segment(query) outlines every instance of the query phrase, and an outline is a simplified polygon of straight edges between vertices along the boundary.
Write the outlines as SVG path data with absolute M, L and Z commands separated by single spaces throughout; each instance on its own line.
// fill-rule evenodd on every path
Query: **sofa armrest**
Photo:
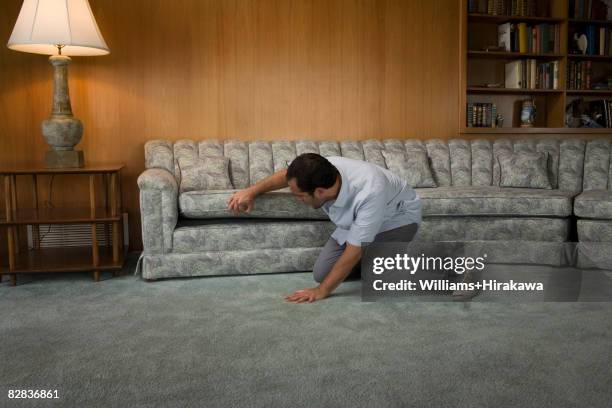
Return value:
M 145 253 L 167 253 L 172 251 L 173 243 L 173 234 L 178 218 L 178 187 L 177 182 L 173 175 L 167 170 L 155 168 L 146 170 L 138 177 L 138 184 L 140 191 L 140 202 L 143 248 Z

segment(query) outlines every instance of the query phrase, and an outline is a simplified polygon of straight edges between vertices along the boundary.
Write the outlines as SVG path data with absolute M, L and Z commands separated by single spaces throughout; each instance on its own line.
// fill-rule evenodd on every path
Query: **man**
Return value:
M 235 193 L 228 202 L 228 209 L 234 212 L 250 212 L 258 195 L 289 186 L 292 193 L 298 200 L 316 209 L 321 208 L 337 227 L 320 254 L 313 268 L 314 280 L 320 284 L 316 287 L 299 290 L 284 298 L 288 301 L 300 303 L 311 302 L 326 298 L 345 280 L 360 261 L 364 245 L 368 243 L 390 241 L 407 242 L 412 240 L 421 221 L 421 202 L 415 191 L 402 179 L 388 170 L 367 162 L 340 157 L 324 157 L 310 152 L 297 157 L 287 169 L 279 171 L 252 186 Z

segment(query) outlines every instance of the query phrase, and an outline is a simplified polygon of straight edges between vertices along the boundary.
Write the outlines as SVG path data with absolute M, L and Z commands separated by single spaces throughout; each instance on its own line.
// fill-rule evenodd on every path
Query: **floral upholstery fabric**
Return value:
M 288 248 L 262 249 L 242 251 L 216 251 L 184 253 L 173 253 L 161 255 L 155 254 L 145 254 L 142 261 L 142 277 L 146 279 L 153 279 L 175 277 L 258 274 L 265 273 L 275 273 L 291 271 L 311 271 L 318 255 L 321 251 L 321 247 L 310 247 L 308 248 Z
M 288 168 L 289 164 L 297 157 L 296 148 L 295 144 L 291 142 L 287 141 L 281 141 L 277 142 L 271 142 L 274 169 L 272 170 L 275 172 Z
M 140 206 L 141 212 L 142 234 L 144 253 L 166 253 L 172 251 L 173 235 L 178 219 L 177 197 L 178 187 L 175 177 L 167 170 L 154 168 L 145 170 L 138 178 L 138 186 L 140 190 Z
M 515 153 L 501 153 L 497 155 L 497 160 L 499 164 L 499 169 L 500 187 L 511 187 L 541 189 L 553 189 L 549 180 L 549 170 L 548 172 L 549 157 L 548 153 L 539 152 L 535 153 L 525 152 L 519 152 Z
M 573 193 L 554 190 L 511 188 L 492 187 L 442 187 L 431 189 L 416 189 L 418 195 L 422 200 L 424 216 L 490 216 L 538 216 L 567 217 L 572 214 L 572 203 Z
M 610 168 L 610 139 L 595 139 L 587 142 L 586 146 L 584 166 L 583 191 L 592 190 L 605 190 L 608 186 L 608 179 Z
M 142 277 L 146 279 L 177 277 L 228 275 L 240 275 L 270 273 L 293 271 L 311 271 L 318 256 L 321 251 L 321 247 L 300 247 L 298 248 L 284 248 L 230 251 L 201 251 L 189 253 L 148 254 L 143 257 L 142 270 Z M 540 264 L 554 266 L 562 266 L 568 264 L 565 244 L 557 242 L 530 242 L 514 241 L 485 241 L 475 242 L 481 252 L 487 254 L 487 258 L 490 263 L 531 264 Z
M 264 249 L 310 247 L 322 247 L 326 242 L 335 228 L 330 221 L 297 221 L 243 220 L 237 222 L 218 221 L 202 224 L 195 222 L 181 224 L 174 230 L 174 247 L 173 252 L 180 253 L 187 253 L 201 251 L 230 251 Z
M 582 193 L 576 197 L 574 205 L 574 212 L 578 217 L 596 219 L 603 219 L 612 220 L 612 190 L 590 190 Z
M 249 152 L 249 148 L 246 142 L 230 140 L 224 143 L 224 156 L 230 159 L 229 168 L 230 178 L 233 186 L 238 189 L 244 188 L 250 186 L 250 179 Z
M 584 242 L 605 242 L 612 243 L 612 220 L 593 220 L 581 219 L 577 221 L 577 226 L 579 241 Z M 607 249 L 612 251 L 612 244 L 611 247 Z
M 566 242 L 575 219 L 569 218 L 573 210 L 578 217 L 578 248 L 589 256 L 578 258 L 584 262 L 609 251 L 612 238 L 609 191 L 612 187 L 612 146 L 609 138 L 589 140 L 561 137 L 530 137 L 522 139 L 468 140 L 375 139 L 362 141 L 266 141 L 248 142 L 237 140 L 151 140 L 144 144 L 146 169 L 138 178 L 143 239 L 143 278 L 208 275 L 261 273 L 311 270 L 324 241 L 333 227 L 324 213 L 301 204 L 286 191 L 270 193 L 258 198 L 253 212 L 238 219 L 226 209 L 228 199 L 235 190 L 214 190 L 192 191 L 179 194 L 180 176 L 179 161 L 223 156 L 228 159 L 228 174 L 234 188 L 240 189 L 288 165 L 297 155 L 309 152 L 362 159 L 386 168 L 385 152 L 411 153 L 417 151 L 426 155 L 433 178 L 439 187 L 418 189 L 417 193 L 422 197 L 424 221 L 416 239 L 445 241 L 454 240 L 482 244 L 491 259 L 499 262 L 561 264 L 567 259 Z M 502 174 L 497 157 L 501 154 L 534 154 L 540 152 L 549 155 L 548 178 L 552 189 L 498 188 Z
M 209 156 L 204 159 L 196 158 L 182 158 L 178 160 L 180 175 L 180 193 L 191 191 L 208 190 L 224 190 L 233 189 L 229 176 L 229 159 L 222 156 Z
M 569 232 L 569 220 L 564 218 L 498 217 L 467 217 L 428 217 L 424 218 L 415 239 L 422 241 L 534 241 L 563 242 L 567 240 Z
M 576 139 L 565 139 L 560 142 L 559 151 L 558 176 L 558 189 L 566 191 L 581 192 L 582 190 L 585 147 L 586 144 L 584 140 Z
M 394 173 L 406 181 L 411 187 L 436 187 L 429 165 L 428 159 L 425 152 L 416 150 L 408 153 L 391 151 L 383 151 L 382 154 L 385 160 L 386 167 Z
M 466 215 L 483 216 L 504 216 L 508 215 L 566 217 L 571 215 L 573 193 L 556 190 L 545 190 L 491 187 L 445 187 L 441 188 L 416 188 L 417 193 L 422 200 L 424 216 L 462 216 Z M 182 217 L 198 219 L 227 218 L 288 218 L 322 220 L 328 218 L 322 210 L 315 210 L 298 201 L 287 191 L 271 192 L 257 198 L 253 211 L 249 214 L 243 213 L 236 215 L 227 211 L 227 202 L 235 190 L 225 191 L 194 191 L 179 195 L 179 206 Z
M 185 139 L 174 142 L 163 140 L 151 140 L 145 144 L 145 168 L 160 168 L 168 170 L 180 182 L 176 163 L 178 156 L 196 153 L 201 157 L 222 155 L 230 159 L 229 167 L 231 183 L 237 188 L 243 188 L 267 174 L 284 168 L 298 155 L 309 152 L 319 153 L 325 156 L 342 156 L 361 159 L 385 167 L 382 151 L 410 152 L 417 150 L 427 154 L 434 180 L 438 186 L 486 186 L 499 185 L 499 165 L 497 157 L 500 153 L 549 153 L 548 177 L 552 188 L 579 193 L 583 190 L 600 189 L 610 189 L 612 185 L 612 161 L 610 157 L 612 151 L 610 139 L 595 139 L 587 142 L 581 139 L 563 138 L 531 137 L 524 139 L 469 140 L 458 139 L 446 140 L 437 139 L 427 140 L 373 139 L 362 141 L 264 141 L 248 142 L 233 140 L 222 141 L 211 139 L 196 141 Z M 263 162 L 250 165 L 250 155 Z
M 269 192 L 257 198 L 252 211 L 248 214 L 244 213 L 234 214 L 227 210 L 227 202 L 236 190 L 227 190 L 223 191 L 196 191 L 180 194 L 178 199 L 180 211 L 182 217 L 198 219 L 227 218 L 288 218 L 299 219 L 328 220 L 327 215 L 320 209 L 315 210 L 297 200 L 290 192 L 284 191 Z
M 164 140 L 150 140 L 145 143 L 145 168 L 150 169 L 155 168 L 164 169 L 174 175 L 175 168 L 174 165 L 174 158 L 172 144 L 171 142 Z
M 451 178 L 451 182 L 453 186 L 470 186 L 472 177 L 471 176 L 472 170 L 471 165 L 472 161 L 471 156 L 471 150 L 469 141 L 455 139 L 448 142 L 450 158 Z
M 451 186 L 451 175 L 450 156 L 448 144 L 444 141 L 439 139 L 432 139 L 434 140 L 429 140 L 425 143 L 428 155 L 431 162 L 431 169 L 437 186 Z

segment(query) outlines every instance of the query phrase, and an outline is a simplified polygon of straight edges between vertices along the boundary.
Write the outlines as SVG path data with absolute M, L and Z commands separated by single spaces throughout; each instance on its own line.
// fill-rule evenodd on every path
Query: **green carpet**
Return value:
M 0 406 L 123 407 L 295 407 L 383 407 L 387 406 L 444 407 L 609 407 L 612 396 L 612 303 L 419 303 L 361 303 L 359 282 L 346 282 L 334 297 L 309 305 L 285 304 L 281 296 L 312 284 L 310 273 L 182 279 L 146 283 L 131 274 L 134 262 L 133 256 L 123 276 L 93 283 L 89 274 L 66 274 L 20 278 L 21 286 L 9 287 L 6 276 L 0 287 Z M 59 389 L 60 400 L 7 400 L 8 389 L 43 389 Z

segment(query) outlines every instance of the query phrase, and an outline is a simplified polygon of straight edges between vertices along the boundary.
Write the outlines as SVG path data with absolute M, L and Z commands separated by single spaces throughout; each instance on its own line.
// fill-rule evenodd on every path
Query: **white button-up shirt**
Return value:
M 390 171 L 368 162 L 333 156 L 326 158 L 340 171 L 341 187 L 336 200 L 325 202 L 322 207 L 337 228 L 331 236 L 341 245 L 347 242 L 352 245 L 357 246 L 374 241 L 374 237 L 379 233 L 413 223 L 421 223 L 421 202 L 415 191 L 401 178 Z

